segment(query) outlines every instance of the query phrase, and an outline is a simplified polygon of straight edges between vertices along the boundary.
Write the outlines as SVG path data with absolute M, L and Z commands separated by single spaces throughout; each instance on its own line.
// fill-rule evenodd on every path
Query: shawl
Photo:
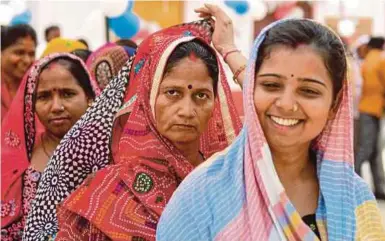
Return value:
M 70 54 L 52 54 L 38 61 L 32 66 L 24 77 L 12 104 L 8 114 L 2 123 L 2 127 L 1 131 L 2 135 L 1 144 L 2 144 L 1 163 L 1 185 L 2 189 L 1 196 L 2 214 L 1 212 L 2 222 L 2 227 L 6 226 L 16 220 L 23 215 L 21 207 L 22 199 L 22 177 L 25 171 L 29 167 L 36 136 L 42 127 L 35 113 L 33 97 L 35 93 L 39 76 L 42 68 L 55 59 L 63 57 L 68 57 L 81 63 L 84 69 L 88 72 L 83 62 L 75 56 Z M 92 83 L 95 94 L 99 94 L 99 90 L 96 85 L 96 83 Z
M 88 112 L 66 135 L 59 146 L 44 173 L 38 189 L 33 209 L 28 218 L 24 240 L 43 240 L 49 236 L 54 236 L 58 230 L 58 218 L 60 222 L 60 231 L 56 239 L 72 239 L 81 240 L 87 236 L 97 239 L 97 235 L 107 234 L 110 238 L 125 240 L 132 236 L 149 236 L 155 238 L 156 221 L 179 182 L 194 168 L 172 144 L 158 133 L 154 125 L 153 108 L 159 86 L 168 57 L 178 44 L 198 38 L 206 45 L 210 44 L 212 31 L 211 21 L 204 20 L 171 27 L 155 33 L 140 45 L 136 55 L 131 57 L 118 74 L 109 84 Z M 209 122 L 208 129 L 201 137 L 201 152 L 207 157 L 229 145 L 239 132 L 241 124 L 231 98 L 231 92 L 221 65 L 218 61 L 219 70 L 218 95 L 215 101 L 213 115 Z M 113 159 L 114 164 L 106 167 L 111 161 L 111 136 L 117 139 L 117 152 Z M 90 204 L 90 197 L 93 201 L 96 194 L 97 201 Z M 117 213 L 110 211 L 102 211 L 115 208 Z M 58 214 L 55 207 L 60 203 Z M 91 178 L 82 183 L 90 174 Z M 96 186 L 104 188 L 96 190 Z M 99 234 L 93 234 L 93 230 Z M 108 207 L 103 205 L 108 203 Z
M 87 48 L 84 44 L 79 41 L 70 39 L 60 38 L 55 38 L 48 43 L 41 57 L 41 58 L 45 57 L 50 54 L 55 53 L 69 53 L 75 50 L 80 49 L 87 49 Z
M 310 240 L 319 240 L 313 231 L 305 224 L 289 199 L 275 169 L 269 147 L 258 119 L 254 103 L 255 65 L 259 50 L 268 30 L 282 22 L 275 22 L 265 28 L 255 40 L 248 66 L 243 92 L 245 115 L 245 122 L 241 133 L 229 148 L 208 160 L 189 175 L 174 194 L 162 216 L 157 228 L 157 240 L 282 240 Z M 345 80 L 340 95 L 341 101 L 335 118 L 328 121 L 322 133 L 315 139 L 312 147 L 316 154 L 317 162 L 317 172 L 320 188 L 320 193 L 316 215 L 316 221 L 322 240 L 385 240 L 385 231 L 381 223 L 380 213 L 373 195 L 364 181 L 355 174 L 354 170 L 352 97 L 349 82 Z M 286 21 L 312 21 L 310 20 L 282 20 Z
M 119 46 L 111 44 L 108 44 L 95 51 L 87 60 L 86 64 L 89 69 L 91 75 L 97 82 L 100 88 L 103 89 L 106 87 L 111 79 L 116 76 L 125 63 L 128 61 L 129 57 L 133 55 L 135 49 L 127 47 Z

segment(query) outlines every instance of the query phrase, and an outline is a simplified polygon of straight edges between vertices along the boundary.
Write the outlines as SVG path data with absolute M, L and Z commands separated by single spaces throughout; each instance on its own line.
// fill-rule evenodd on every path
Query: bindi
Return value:
M 192 85 L 190 85 L 192 84 L 188 85 L 188 89 L 192 90 L 190 89 L 192 89 Z
M 292 73 L 291 75 L 292 79 L 294 76 Z

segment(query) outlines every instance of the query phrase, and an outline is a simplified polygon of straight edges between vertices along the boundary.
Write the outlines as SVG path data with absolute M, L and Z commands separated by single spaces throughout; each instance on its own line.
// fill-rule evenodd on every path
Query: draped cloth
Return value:
M 209 47 L 213 28 L 210 21 L 204 20 L 171 27 L 155 33 L 140 44 L 135 59 L 131 57 L 115 79 L 111 81 L 89 112 L 67 135 L 48 166 L 38 191 L 34 209 L 28 220 L 25 240 L 41 240 L 48 236 L 53 236 L 60 229 L 54 240 L 89 240 L 104 240 L 108 238 L 114 240 L 138 240 L 142 237 L 149 239 L 155 239 L 156 224 L 163 209 L 181 180 L 194 168 L 183 155 L 165 138 L 157 132 L 154 117 L 154 105 L 167 60 L 174 49 L 181 43 L 197 39 Z M 219 79 L 213 113 L 206 130 L 200 138 L 200 150 L 206 158 L 229 145 L 239 132 L 241 124 L 231 98 L 231 92 L 226 79 L 224 71 L 219 61 Z M 57 213 L 46 206 L 54 206 L 60 203 Z M 52 177 L 58 177 L 57 182 L 52 186 Z M 90 177 L 79 187 L 90 173 Z M 113 164 L 99 171 L 97 171 L 109 164 Z
M 157 233 L 157 240 L 163 241 L 184 240 L 319 240 L 315 233 L 304 222 L 289 199 L 274 167 L 271 152 L 258 119 L 254 102 L 255 66 L 259 50 L 268 30 L 281 23 L 280 21 L 267 26 L 255 40 L 248 66 L 243 92 L 245 115 L 245 123 L 240 135 L 229 148 L 213 157 L 195 170 L 184 180 L 170 201 L 159 222 Z M 340 95 L 340 104 L 334 119 L 328 121 L 322 132 L 313 142 L 312 148 L 316 154 L 320 192 L 316 214 L 316 221 L 322 240 L 385 240 L 385 232 L 376 202 L 368 186 L 354 172 L 352 95 L 349 81 L 345 80 Z M 294 20 L 298 21 L 311 21 L 309 20 Z
M 12 223 L 17 220 L 22 216 L 27 214 L 22 211 L 22 202 L 23 176 L 25 172 L 30 165 L 33 149 L 38 135 L 44 128 L 38 120 L 35 114 L 34 97 L 38 83 L 39 76 L 43 68 L 52 61 L 64 57 L 69 58 L 80 63 L 88 75 L 89 74 L 86 67 L 82 61 L 74 55 L 68 54 L 52 54 L 36 62 L 25 75 L 13 101 L 8 114 L 2 123 L 2 137 L 1 142 L 2 146 L 1 159 L 1 172 L 2 190 L 1 194 L 2 216 L 2 228 Z M 95 82 L 91 80 L 91 85 L 95 94 L 98 95 L 100 92 Z
M 48 43 L 41 57 L 42 58 L 54 53 L 69 53 L 75 50 L 82 49 L 87 49 L 87 46 L 85 45 L 81 42 L 76 40 L 61 38 L 55 38 Z

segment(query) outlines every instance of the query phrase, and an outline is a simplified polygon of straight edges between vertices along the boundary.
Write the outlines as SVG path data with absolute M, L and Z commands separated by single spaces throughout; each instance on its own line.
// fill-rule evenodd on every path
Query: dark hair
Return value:
M 35 44 L 36 47 L 37 43 L 37 39 L 35 30 L 29 25 L 25 24 L 16 24 L 18 25 L 8 26 L 1 26 L 1 51 L 5 50 L 7 48 L 16 43 L 18 39 L 27 37 L 31 37 Z
M 64 67 L 74 76 L 78 83 L 84 91 L 87 96 L 88 97 L 92 99 L 96 98 L 95 97 L 95 94 L 92 88 L 90 78 L 82 64 L 77 60 L 72 59 L 68 57 L 60 57 L 55 59 L 54 59 L 48 63 L 42 68 L 41 72 L 53 64 L 58 64 Z
M 45 38 L 47 42 L 48 36 L 51 31 L 60 30 L 59 26 L 55 25 L 50 25 L 52 26 L 48 26 L 45 30 L 44 32 L 45 34 Z
M 84 44 L 87 48 L 88 50 L 89 46 L 86 40 L 81 38 L 76 40 Z
M 120 39 L 118 40 L 114 43 L 120 46 L 124 46 L 136 49 L 137 48 L 137 44 L 133 41 L 129 39 Z
M 73 50 L 71 53 L 77 56 L 83 60 L 85 62 L 86 62 L 88 58 L 92 53 L 92 51 L 85 49 L 75 49 L 77 50 Z
M 296 19 L 280 23 L 267 32 L 265 39 L 261 45 L 256 63 L 256 73 L 259 71 L 264 59 L 268 58 L 275 46 L 284 46 L 295 49 L 301 44 L 305 44 L 310 46 L 322 56 L 325 66 L 328 71 L 329 75 L 333 82 L 333 96 L 335 100 L 342 87 L 347 75 L 347 63 L 345 49 L 343 44 L 339 37 L 330 29 L 314 21 L 301 19 L 301 20 Z
M 382 37 L 371 37 L 368 43 L 368 47 L 372 49 L 383 49 L 384 43 L 385 43 L 385 39 Z
M 169 73 L 178 63 L 179 61 L 188 56 L 193 52 L 195 53 L 197 57 L 201 59 L 207 67 L 209 74 L 213 81 L 214 94 L 216 94 L 219 73 L 217 59 L 215 54 L 212 49 L 211 49 L 205 44 L 199 40 L 195 39 L 191 41 L 179 44 L 171 54 L 167 61 L 164 73 L 165 74 Z

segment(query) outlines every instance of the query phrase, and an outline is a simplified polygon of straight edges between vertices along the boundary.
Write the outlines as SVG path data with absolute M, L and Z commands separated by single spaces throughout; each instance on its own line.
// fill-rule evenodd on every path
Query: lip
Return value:
M 69 121 L 70 118 L 66 117 L 60 117 L 58 118 L 53 118 L 49 119 L 49 123 L 51 123 L 57 125 L 63 124 L 64 122 Z
M 177 127 L 179 129 L 184 129 L 189 130 L 194 129 L 195 131 L 196 127 L 194 125 L 182 124 L 174 124 L 173 126 Z
M 285 133 L 287 132 L 295 129 L 304 123 L 305 120 L 300 118 L 289 117 L 285 117 L 285 118 L 275 115 L 267 115 L 267 117 L 272 126 L 279 131 Z M 297 119 L 300 121 L 296 124 L 291 126 L 287 126 L 281 125 L 272 120 L 271 116 L 272 116 L 285 119 Z

